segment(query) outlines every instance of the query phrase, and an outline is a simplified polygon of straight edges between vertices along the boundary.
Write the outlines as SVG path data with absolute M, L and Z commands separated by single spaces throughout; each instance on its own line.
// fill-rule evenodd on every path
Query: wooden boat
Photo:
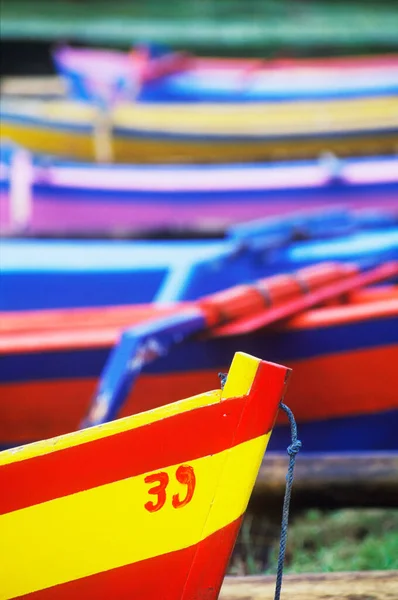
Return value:
M 92 100 L 99 96 L 110 100 L 119 96 L 138 102 L 246 102 L 329 99 L 336 98 L 375 97 L 381 95 L 396 95 L 398 91 L 398 55 L 382 56 L 371 58 L 344 57 L 339 59 L 272 59 L 268 60 L 201 58 L 154 45 L 140 45 L 127 52 L 61 46 L 54 51 L 53 58 L 57 70 L 65 82 L 70 95 L 81 100 Z
M 0 499 L 1 555 L 0 587 L 2 599 L 25 598 L 140 598 L 144 600 L 188 600 L 199 597 L 216 600 L 229 559 L 285 389 L 289 369 L 237 352 L 233 361 L 223 390 L 215 390 L 148 412 L 82 431 L 0 453 L 0 488 L 7 491 Z
M 1 244 L 1 283 L 0 310 L 24 310 L 149 303 L 165 304 L 178 300 L 190 300 L 242 283 L 249 282 L 261 277 L 295 269 L 327 260 L 354 261 L 365 267 L 398 257 L 398 230 L 394 213 L 356 215 L 348 212 L 330 210 L 311 213 L 299 213 L 286 217 L 239 225 L 230 229 L 228 237 L 222 240 L 200 240 L 130 241 L 2 239 Z
M 393 96 L 380 96 L 376 98 L 364 98 L 312 101 L 253 103 L 201 103 L 197 104 L 175 103 L 159 103 L 155 105 L 123 102 L 106 112 L 96 105 L 69 100 L 40 101 L 32 100 L 2 100 L 0 115 L 3 136 L 34 151 L 83 160 L 147 163 L 215 163 L 294 159 L 314 157 L 326 151 L 333 152 L 340 156 L 351 155 L 394 153 L 398 142 L 398 127 L 397 118 L 398 98 Z
M 145 166 L 132 165 L 108 166 L 85 163 L 72 163 L 32 157 L 23 150 L 4 146 L 1 153 L 0 172 L 0 232 L 11 234 L 20 232 L 27 235 L 104 235 L 130 234 L 135 235 L 162 232 L 180 235 L 184 233 L 221 235 L 226 227 L 239 222 L 270 216 L 285 215 L 294 210 L 337 207 L 358 208 L 393 208 L 398 206 L 398 159 L 394 157 L 374 157 L 343 159 L 327 156 L 317 161 L 308 161 L 245 165 Z
M 96 399 L 87 422 L 92 423 L 113 403 L 122 416 L 148 409 L 200 391 L 201 386 L 214 387 L 218 375 L 230 362 L 234 349 L 238 347 L 249 353 L 261 353 L 294 369 L 289 395 L 289 402 L 300 424 L 300 435 L 306 452 L 397 450 L 398 403 L 394 385 L 397 352 L 398 290 L 396 285 L 372 285 L 398 276 L 397 263 L 387 264 L 362 274 L 348 266 L 322 265 L 299 271 L 297 276 L 279 276 L 207 297 L 201 301 L 165 307 L 146 306 L 66 311 L 39 311 L 1 315 L 0 351 L 2 368 L 0 394 L 0 439 L 5 447 L 59 434 L 75 428 L 88 411 L 92 399 Z M 285 449 L 288 436 L 283 422 L 279 421 L 270 444 L 273 450 Z M 126 326 L 130 328 L 110 355 L 111 350 Z M 152 328 L 154 318 L 161 319 L 159 331 Z M 134 389 L 131 383 L 138 376 Z

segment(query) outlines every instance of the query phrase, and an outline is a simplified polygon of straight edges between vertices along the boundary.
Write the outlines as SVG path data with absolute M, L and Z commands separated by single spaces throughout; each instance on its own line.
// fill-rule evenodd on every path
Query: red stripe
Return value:
M 8 491 L 0 496 L 0 514 L 15 510 L 161 468 L 216 453 L 271 430 L 276 414 L 279 401 L 283 392 L 286 369 L 267 363 L 261 363 L 249 396 L 235 399 L 183 413 L 142 427 L 40 456 L 5 465 L 0 468 L 0 489 Z
M 362 302 L 359 304 L 339 305 L 317 309 L 316 311 L 307 311 L 295 317 L 287 323 L 282 325 L 283 330 L 301 330 L 324 327 L 330 327 L 334 325 L 351 324 L 362 321 L 369 321 L 373 319 L 379 319 L 398 316 L 398 295 L 394 299 L 391 293 L 391 296 L 383 298 L 379 301 Z
M 124 328 L 151 316 L 161 316 L 174 313 L 193 304 L 180 303 L 177 309 L 163 309 L 145 306 L 105 308 L 28 311 L 14 313 L 0 312 L 0 352 L 5 354 L 22 353 L 33 349 L 37 352 L 53 349 L 67 349 L 111 346 L 119 337 Z M 382 306 L 376 302 L 382 299 L 390 300 L 398 298 L 398 286 L 384 286 L 379 288 L 373 288 L 351 292 L 350 297 L 350 305 L 340 305 L 330 312 L 337 320 L 337 309 L 342 320 L 355 319 L 359 308 L 358 304 L 375 302 L 372 311 L 372 316 L 387 316 L 391 311 L 384 311 Z M 284 324 L 285 329 L 297 328 L 297 322 L 305 328 L 307 319 L 319 313 L 323 318 L 318 324 L 324 326 L 330 325 L 329 308 L 322 308 L 320 313 L 318 309 L 308 310 L 302 316 Z
M 211 337 L 240 335 L 254 332 L 264 327 L 294 316 L 303 311 L 325 303 L 342 295 L 363 287 L 394 277 L 398 274 L 398 261 L 392 261 L 383 264 L 369 271 L 346 277 L 342 281 L 332 282 L 301 297 L 287 301 L 282 304 L 256 314 L 239 318 L 231 322 L 212 329 L 211 333 Z
M 43 380 L 14 383 L 0 385 L 0 443 L 5 444 L 16 445 L 62 435 L 77 429 L 80 422 L 88 411 L 98 383 L 97 378 L 73 378 L 71 379 Z
M 121 567 L 25 595 L 29 600 L 68 600 L 72 598 L 88 600 L 109 600 L 113 598 L 120 600 L 179 600 L 217 600 L 219 592 L 231 552 L 242 521 L 241 517 L 194 546 Z
M 297 419 L 301 422 L 348 416 L 364 415 L 398 408 L 398 397 L 396 386 L 392 383 L 396 378 L 398 347 L 394 346 L 317 357 L 308 361 L 304 360 L 296 362 L 293 367 L 294 376 L 289 391 L 288 402 Z
M 395 379 L 397 347 L 391 346 L 346 352 L 297 361 L 288 361 L 294 373 L 289 388 L 289 404 L 293 407 L 297 419 L 301 421 L 373 413 L 398 407 L 398 396 L 391 382 Z M 60 435 L 74 430 L 87 411 L 97 383 L 96 379 L 40 381 L 0 385 L 0 443 L 14 445 Z M 133 391 L 121 412 L 121 417 L 134 414 L 196 394 L 202 389 L 212 389 L 217 383 L 217 372 L 227 370 L 220 364 L 218 369 L 194 372 L 186 372 L 163 374 L 144 374 L 139 378 Z
M 50 331 L 56 330 L 87 329 L 93 327 L 99 328 L 103 327 L 120 326 L 126 327 L 150 318 L 164 316 L 177 313 L 181 307 L 189 306 L 189 303 L 179 303 L 178 307 L 164 307 L 152 304 L 97 307 L 83 308 L 51 309 L 20 311 L 0 311 L 0 333 L 9 333 L 14 335 L 20 333 Z
M 382 348 L 375 348 L 318 357 L 306 360 L 288 362 L 294 373 L 289 389 L 289 403 L 294 406 L 297 419 L 301 421 L 371 413 L 398 407 L 397 393 L 390 382 L 394 380 L 397 346 Z M 75 429 L 88 408 L 88 403 L 94 392 L 96 383 L 94 379 L 84 380 L 73 380 L 47 381 L 5 385 L 0 387 L 0 442 L 11 445 L 59 435 Z M 196 394 L 201 389 L 211 389 L 217 381 L 217 371 L 224 370 L 221 365 L 217 370 L 182 373 L 142 375 L 122 411 L 121 416 L 137 413 Z M 328 380 L 328 387 L 322 384 Z

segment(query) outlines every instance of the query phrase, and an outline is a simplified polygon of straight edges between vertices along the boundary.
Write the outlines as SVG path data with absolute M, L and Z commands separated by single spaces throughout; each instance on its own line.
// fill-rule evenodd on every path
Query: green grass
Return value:
M 383 570 L 398 569 L 398 510 L 378 510 L 373 509 L 359 510 L 347 510 L 330 511 L 310 510 L 292 520 L 289 529 L 285 567 L 285 573 L 346 571 L 359 570 Z M 275 573 L 279 546 L 279 527 L 264 518 L 254 517 L 249 514 L 244 523 L 230 566 L 230 574 L 241 574 Z

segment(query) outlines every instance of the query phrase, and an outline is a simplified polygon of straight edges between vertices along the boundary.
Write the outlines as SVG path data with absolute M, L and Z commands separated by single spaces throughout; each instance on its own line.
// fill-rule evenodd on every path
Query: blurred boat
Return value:
M 0 498 L 0 527 L 2 533 L 0 587 L 4 600 L 18 597 L 139 598 L 143 600 L 197 598 L 216 600 L 284 391 L 289 370 L 238 352 L 233 361 L 224 388 L 196 396 L 159 409 L 90 429 L 43 441 L 0 454 L 0 487 L 7 492 Z
M 223 102 L 235 101 L 254 102 L 261 100 L 287 100 L 332 98 L 387 95 L 395 95 L 398 91 L 398 58 L 397 54 L 316 58 L 304 58 L 242 59 L 200 57 L 184 52 L 173 52 L 166 49 L 154 52 L 154 46 L 135 46 L 130 53 L 111 50 L 103 50 L 63 46 L 56 49 L 53 55 L 55 66 L 59 75 L 45 76 L 25 76 L 3 77 L 0 83 L 0 93 L 3 97 L 58 98 L 69 96 L 85 100 L 100 95 L 110 100 L 121 95 L 135 101 L 153 102 L 162 101 L 198 102 L 202 101 Z
M 351 155 L 394 153 L 398 142 L 398 96 L 380 96 L 375 98 L 362 98 L 312 101 L 253 103 L 146 103 L 118 102 L 114 107 L 104 108 L 99 102 L 87 103 L 70 100 L 43 101 L 24 99 L 2 100 L 0 112 L 2 135 L 33 151 L 83 160 L 97 160 L 105 162 L 165 163 L 240 162 L 314 157 L 325 152 L 333 152 L 340 156 Z
M 398 248 L 397 213 L 378 211 L 351 212 L 342 210 L 321 210 L 308 213 L 304 211 L 280 218 L 266 219 L 233 226 L 228 231 L 226 239 L 214 240 L 121 241 L 117 240 L 40 240 L 16 238 L 1 240 L 1 281 L 0 310 L 6 311 L 149 303 L 165 304 L 179 300 L 190 300 L 241 283 L 249 282 L 261 277 L 295 269 L 327 260 L 354 261 L 366 268 L 397 258 Z
M 45 76 L 25 76 L 21 75 L 17 76 L 2 77 L 0 84 L 0 96 L 3 98 L 20 98 L 24 97 L 29 98 L 51 99 L 62 98 L 66 96 L 68 88 L 63 79 L 57 75 Z
M 284 363 L 295 369 L 289 390 L 289 402 L 300 424 L 300 436 L 307 452 L 397 450 L 398 401 L 394 382 L 398 347 L 398 286 L 387 282 L 397 279 L 398 263 L 391 262 L 364 272 L 354 265 L 322 264 L 289 275 L 277 276 L 207 296 L 198 301 L 163 307 L 150 306 L 94 308 L 58 311 L 39 311 L 2 314 L 0 348 L 2 366 L 0 396 L 0 439 L 4 447 L 59 434 L 75 429 L 83 418 L 85 426 L 152 408 L 198 392 L 205 387 L 214 387 L 218 373 L 224 371 L 237 347 L 249 353 L 260 352 L 271 360 Z M 288 437 L 284 423 L 279 421 L 269 448 L 277 451 L 286 448 Z
M 83 100 L 90 100 L 99 96 L 110 100 L 120 96 L 137 102 L 239 102 L 309 100 L 386 96 L 398 94 L 398 55 L 317 59 L 254 59 L 202 58 L 154 45 L 138 45 L 128 52 L 82 48 L 60 47 L 54 51 L 53 56 L 56 69 L 62 77 L 70 96 Z
M 171 166 L 105 165 L 66 162 L 29 155 L 25 150 L 4 145 L 0 155 L 0 230 L 4 233 L 19 233 L 27 235 L 104 235 L 183 234 L 222 235 L 226 227 L 235 223 L 273 215 L 286 215 L 293 210 L 336 206 L 356 208 L 398 208 L 398 157 L 372 157 L 339 159 L 328 154 L 317 161 L 285 162 L 272 164 Z

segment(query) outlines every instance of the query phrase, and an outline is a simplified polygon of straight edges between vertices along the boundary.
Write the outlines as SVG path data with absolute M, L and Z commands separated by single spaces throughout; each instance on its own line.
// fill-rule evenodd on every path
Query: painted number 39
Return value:
M 172 506 L 177 509 L 187 505 L 191 500 L 195 491 L 196 479 L 193 467 L 185 465 L 181 465 L 176 469 L 175 477 L 179 483 L 187 487 L 184 494 L 177 493 L 172 496 Z M 144 482 L 149 484 L 156 483 L 158 484 L 148 490 L 148 493 L 157 497 L 156 501 L 148 501 L 145 505 L 146 510 L 150 512 L 157 512 L 165 505 L 167 498 L 166 490 L 170 480 L 169 475 L 165 472 L 159 472 L 146 477 Z

